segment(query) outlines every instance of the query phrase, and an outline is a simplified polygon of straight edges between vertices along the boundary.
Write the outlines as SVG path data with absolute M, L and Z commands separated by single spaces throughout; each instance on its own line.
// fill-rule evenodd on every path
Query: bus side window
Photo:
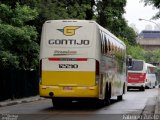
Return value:
M 151 74 L 150 67 L 147 67 L 147 73 L 150 74 Z
M 102 32 L 101 43 L 101 52 L 103 55 L 105 50 L 104 46 L 105 42 L 104 44 L 104 34 Z
M 102 41 L 103 35 L 101 30 L 100 32 L 100 37 L 101 49 L 101 54 L 103 50 L 102 44 L 103 46 Z
M 105 54 L 109 53 L 108 52 L 108 48 L 107 50 L 108 46 L 107 48 L 108 45 L 107 38 L 105 35 Z
M 109 38 L 108 40 L 108 55 L 110 55 L 111 51 L 111 43 Z

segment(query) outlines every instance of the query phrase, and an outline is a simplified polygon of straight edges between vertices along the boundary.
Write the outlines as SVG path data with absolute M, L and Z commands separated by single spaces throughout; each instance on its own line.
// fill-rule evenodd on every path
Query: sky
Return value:
M 144 20 L 149 20 L 156 14 L 158 10 L 152 6 L 144 6 L 144 3 L 142 2 L 139 1 L 141 0 L 127 0 L 127 4 L 125 8 L 126 13 L 124 15 L 125 19 L 128 21 L 128 25 L 132 27 L 132 26 L 136 27 L 138 31 L 136 32 L 140 33 L 143 30 L 147 29 L 148 30 L 154 30 L 154 27 L 158 25 L 155 24 L 160 24 L 160 19 L 158 20 L 151 20 L 153 22 L 151 22 L 147 21 L 139 21 L 139 18 L 146 19 Z M 156 23 L 151 23 L 154 22 Z

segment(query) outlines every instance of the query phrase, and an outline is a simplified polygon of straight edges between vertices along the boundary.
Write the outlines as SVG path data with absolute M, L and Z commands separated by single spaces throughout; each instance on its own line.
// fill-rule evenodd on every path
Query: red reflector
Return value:
M 87 61 L 87 58 L 76 58 L 76 61 Z
M 48 58 L 49 61 L 60 61 L 60 58 Z
M 87 61 L 87 58 L 48 58 L 49 61 Z

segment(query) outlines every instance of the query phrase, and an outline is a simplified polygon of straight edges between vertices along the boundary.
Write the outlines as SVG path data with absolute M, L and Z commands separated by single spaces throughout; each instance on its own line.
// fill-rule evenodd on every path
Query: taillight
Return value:
M 99 63 L 98 59 L 97 61 L 96 59 L 96 76 L 99 76 L 100 74 L 100 70 L 99 67 L 100 69 Z
M 49 61 L 87 61 L 87 58 L 48 58 Z

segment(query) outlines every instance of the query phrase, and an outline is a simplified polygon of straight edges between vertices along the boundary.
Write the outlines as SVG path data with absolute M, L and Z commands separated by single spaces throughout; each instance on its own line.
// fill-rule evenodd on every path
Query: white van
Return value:
M 155 71 L 156 67 L 157 66 L 151 65 L 153 64 L 146 63 L 147 72 L 146 77 L 145 87 L 148 88 L 155 88 L 157 82 L 156 77 Z

